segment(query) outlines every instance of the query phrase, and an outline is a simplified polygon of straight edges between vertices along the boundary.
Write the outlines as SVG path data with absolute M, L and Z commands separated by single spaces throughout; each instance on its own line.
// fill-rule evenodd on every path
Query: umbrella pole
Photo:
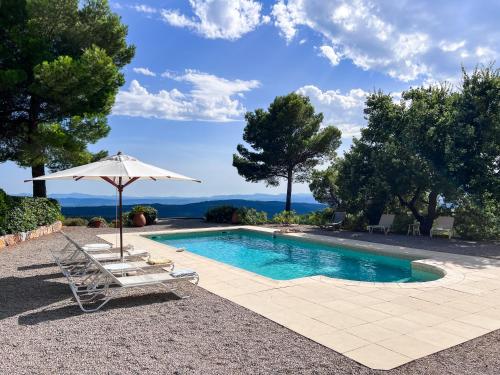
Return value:
M 123 261 L 123 215 L 122 198 L 122 194 L 123 188 L 122 183 L 122 179 L 120 176 L 119 181 L 118 187 L 119 197 L 119 221 L 120 241 L 120 257 L 122 263 Z

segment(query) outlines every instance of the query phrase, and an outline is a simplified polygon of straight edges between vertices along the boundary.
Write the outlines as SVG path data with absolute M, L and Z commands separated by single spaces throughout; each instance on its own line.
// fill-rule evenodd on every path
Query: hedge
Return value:
M 62 219 L 60 207 L 56 200 L 45 198 L 17 197 L 8 196 L 4 192 L 0 190 L 0 234 L 11 234 L 33 230 L 41 226 L 50 225 Z
M 219 206 L 210 209 L 206 212 L 205 217 L 207 222 L 224 223 L 231 223 L 232 219 L 232 215 L 236 212 L 237 208 L 233 206 L 227 205 Z
M 63 225 L 66 226 L 87 226 L 88 224 L 88 220 L 84 218 L 76 217 L 74 218 L 65 218 L 63 222 Z

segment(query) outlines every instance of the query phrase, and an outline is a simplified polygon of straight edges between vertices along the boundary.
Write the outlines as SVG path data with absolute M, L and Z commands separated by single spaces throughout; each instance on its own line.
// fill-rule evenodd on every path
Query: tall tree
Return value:
M 338 164 L 335 162 L 324 170 L 316 170 L 312 172 L 309 187 L 316 201 L 327 204 L 330 207 L 335 209 L 341 204 L 341 200 L 339 196 L 338 177 L 339 174 L 338 169 Z
M 453 167 L 451 173 L 459 187 L 466 193 L 474 196 L 480 201 L 483 196 L 490 194 L 495 197 L 500 205 L 500 70 L 492 65 L 479 69 L 475 69 L 470 75 L 463 69 L 463 81 L 462 88 L 455 103 L 454 124 L 452 138 L 452 147 L 454 152 L 450 154 L 450 163 Z
M 291 211 L 292 182 L 304 182 L 309 180 L 313 168 L 326 159 L 332 158 L 340 144 L 340 132 L 335 126 L 328 126 L 321 129 L 323 118 L 321 113 L 316 114 L 314 108 L 311 104 L 309 98 L 295 93 L 276 97 L 267 110 L 260 109 L 246 113 L 245 118 L 247 122 L 242 139 L 249 144 L 252 150 L 241 144 L 237 146 L 238 154 L 233 154 L 233 166 L 237 168 L 239 174 L 249 181 L 253 182 L 264 181 L 268 186 L 278 186 L 281 178 L 287 180 L 287 193 L 285 211 Z
M 30 167 L 34 178 L 43 175 L 46 167 L 53 170 L 85 163 L 102 156 L 106 152 L 90 153 L 86 147 L 108 134 L 109 130 L 106 119 L 111 110 L 117 90 L 125 81 L 119 69 L 131 61 L 134 54 L 134 47 L 126 44 L 127 27 L 121 23 L 119 16 L 112 13 L 106 0 L 87 0 L 82 3 L 77 0 L 2 0 L 0 4 L 0 162 L 11 160 L 23 167 Z M 46 196 L 45 181 L 36 181 L 33 185 L 33 196 Z
M 382 201 L 391 196 L 396 198 L 402 206 L 408 209 L 420 223 L 422 232 L 428 233 L 438 213 L 438 197 L 451 198 L 456 190 L 451 181 L 447 161 L 450 152 L 452 120 L 453 113 L 452 108 L 454 96 L 447 87 L 412 88 L 402 94 L 402 103 L 394 103 L 391 96 L 380 92 L 372 94 L 367 99 L 365 113 L 369 125 L 362 131 L 362 137 L 356 142 L 346 158 L 352 163 L 356 158 L 367 166 L 359 171 L 340 169 L 348 175 L 341 174 L 340 180 L 350 181 L 359 184 L 358 191 L 362 191 L 368 199 L 382 195 Z M 363 177 L 358 175 L 364 171 Z

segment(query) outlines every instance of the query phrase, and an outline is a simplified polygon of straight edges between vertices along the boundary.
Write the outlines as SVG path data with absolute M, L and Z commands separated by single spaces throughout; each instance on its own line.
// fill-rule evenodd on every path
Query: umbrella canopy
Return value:
M 141 179 L 156 180 L 164 179 L 169 180 L 180 180 L 198 182 L 202 181 L 144 163 L 133 157 L 118 152 L 116 155 L 110 156 L 102 159 L 96 162 L 53 173 L 52 174 L 38 177 L 24 181 L 43 180 L 72 179 L 76 181 L 83 179 L 88 180 L 103 180 L 111 184 L 116 187 L 119 193 L 119 215 L 120 243 L 120 254 L 123 261 L 123 230 L 122 215 L 123 211 L 122 204 L 122 192 L 125 187 L 136 181 Z
M 34 180 L 72 179 L 77 180 L 83 179 L 90 180 L 100 180 L 106 177 L 106 181 L 109 179 L 118 185 L 120 177 L 123 185 L 128 184 L 131 180 L 146 179 L 156 180 L 160 179 L 177 180 L 183 180 L 201 182 L 201 181 L 167 170 L 148 164 L 144 163 L 133 157 L 118 152 L 116 155 L 110 156 L 102 159 L 96 162 L 72 168 L 32 179 Z

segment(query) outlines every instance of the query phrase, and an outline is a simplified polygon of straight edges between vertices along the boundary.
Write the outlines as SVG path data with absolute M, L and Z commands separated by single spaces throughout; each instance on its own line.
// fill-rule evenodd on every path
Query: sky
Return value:
M 232 156 L 242 139 L 245 112 L 267 107 L 276 96 L 296 92 L 309 96 L 317 111 L 324 114 L 324 125 L 336 125 L 342 132 L 342 144 L 338 153 L 346 152 L 364 124 L 363 109 L 365 95 L 376 90 L 392 93 L 396 101 L 401 92 L 413 86 L 433 84 L 446 81 L 458 86 L 462 64 L 467 69 L 496 60 L 500 54 L 500 0 L 383 1 L 357 0 L 350 1 L 326 0 L 189 0 L 110 1 L 111 7 L 129 27 L 128 42 L 136 46 L 136 56 L 123 70 L 127 82 L 119 91 L 109 121 L 111 133 L 89 149 L 93 151 L 105 149 L 111 154 L 121 151 L 148 163 L 202 180 L 202 185 L 183 182 L 139 182 L 126 189 L 129 196 L 205 196 L 225 194 L 280 193 L 285 192 L 286 184 L 270 189 L 263 183 L 246 183 L 232 165 Z M 9 193 L 31 193 L 31 184 L 22 181 L 30 177 L 30 171 L 9 162 L 0 165 L 1 187 Z M 47 183 L 49 193 L 67 193 L 114 194 L 113 187 L 97 182 L 56 182 Z M 294 193 L 309 192 L 306 184 L 295 184 Z

